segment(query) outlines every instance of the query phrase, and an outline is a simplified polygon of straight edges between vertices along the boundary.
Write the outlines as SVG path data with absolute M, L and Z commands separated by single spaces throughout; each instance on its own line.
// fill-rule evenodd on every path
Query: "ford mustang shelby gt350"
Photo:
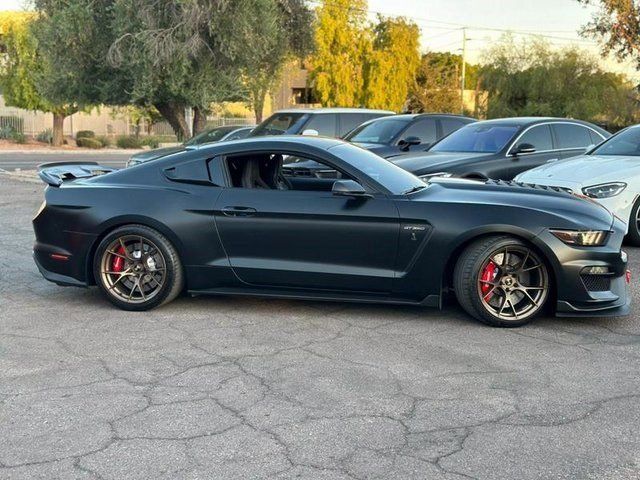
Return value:
M 626 225 L 597 203 L 557 189 L 524 186 L 515 183 L 441 178 L 427 183 L 370 152 L 335 139 L 304 137 L 266 137 L 211 145 L 197 150 L 177 153 L 117 172 L 95 164 L 52 164 L 41 166 L 40 177 L 46 182 L 45 201 L 33 221 L 36 237 L 33 256 L 44 277 L 60 285 L 97 286 L 112 303 L 125 310 L 147 310 L 173 300 L 179 293 L 260 295 L 274 297 L 408 304 L 441 307 L 446 294 L 453 291 L 462 307 L 475 318 L 493 326 L 520 326 L 547 308 L 566 316 L 609 316 L 629 313 L 627 257 L 620 249 Z M 334 173 L 328 178 L 283 173 L 283 162 L 315 160 Z

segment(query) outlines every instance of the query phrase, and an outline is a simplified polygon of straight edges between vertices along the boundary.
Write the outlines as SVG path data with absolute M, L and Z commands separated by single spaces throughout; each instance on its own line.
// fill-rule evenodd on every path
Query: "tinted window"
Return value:
M 321 136 L 325 136 L 334 137 L 336 134 L 336 114 L 318 114 L 316 115 L 312 115 L 308 123 L 304 126 L 303 131 L 308 129 L 312 129 L 317 131 Z
M 331 152 L 356 168 L 378 183 L 383 186 L 393 194 L 402 194 L 414 188 L 427 186 L 419 178 L 371 152 L 349 144 L 343 144 L 331 148 Z
M 632 127 L 624 130 L 612 137 L 592 152 L 592 154 L 597 155 L 635 156 L 640 156 L 640 128 L 636 127 Z
M 203 132 L 195 136 L 185 143 L 187 145 L 198 145 L 207 143 L 216 142 L 220 140 L 227 134 L 235 129 L 237 127 L 229 126 L 228 126 L 214 128 Z
M 442 129 L 442 136 L 446 136 L 455 131 L 463 127 L 466 123 L 456 119 L 442 118 L 440 121 Z
M 547 151 L 553 149 L 552 137 L 549 125 L 540 125 L 531 128 L 523 134 L 517 142 L 516 147 L 525 143 L 533 145 L 536 151 Z
M 380 119 L 359 127 L 350 133 L 345 139 L 354 142 L 382 144 L 390 144 L 392 140 L 396 137 L 407 124 L 407 120 L 396 119 L 392 118 Z
M 555 132 L 558 143 L 558 148 L 585 148 L 593 143 L 588 129 L 579 125 L 565 124 L 554 124 L 553 128 Z
M 294 113 L 283 112 L 281 113 L 275 113 L 260 124 L 251 132 L 250 136 L 279 135 L 284 134 L 296 129 L 307 117 L 307 114 L 298 112 Z
M 227 141 L 242 139 L 247 137 L 251 131 L 251 130 L 252 129 L 249 128 L 245 129 L 240 129 L 236 131 L 229 135 L 226 139 Z
M 427 118 L 423 119 L 419 119 L 414 123 L 403 133 L 402 138 L 405 139 L 409 137 L 418 137 L 424 145 L 426 143 L 430 144 L 433 143 L 437 140 L 437 129 L 436 120 L 431 118 Z
M 339 115 L 340 123 L 340 130 L 339 135 L 342 137 L 354 129 L 368 119 L 363 114 L 357 113 L 346 113 Z
M 520 127 L 513 125 L 501 125 L 487 124 L 481 122 L 468 125 L 456 131 L 436 144 L 430 151 L 451 152 L 495 153 L 501 150 L 513 137 Z
M 605 139 L 597 133 L 591 130 L 589 130 L 592 142 L 593 145 L 597 145 L 603 141 Z

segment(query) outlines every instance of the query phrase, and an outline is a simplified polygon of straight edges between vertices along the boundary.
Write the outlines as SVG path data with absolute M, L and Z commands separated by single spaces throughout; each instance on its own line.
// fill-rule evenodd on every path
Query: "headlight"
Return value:
M 420 180 L 427 181 L 432 178 L 436 177 L 440 177 L 447 178 L 452 177 L 453 173 L 441 172 L 436 172 L 438 173 L 427 174 L 419 176 Z
M 627 186 L 627 184 L 622 182 L 614 182 L 610 183 L 603 184 L 586 187 L 582 189 L 583 193 L 588 197 L 601 199 L 615 196 L 621 193 Z
M 561 230 L 549 230 L 552 234 L 565 243 L 569 245 L 582 246 L 601 246 L 606 243 L 609 233 L 608 231 L 587 230 L 583 231 Z

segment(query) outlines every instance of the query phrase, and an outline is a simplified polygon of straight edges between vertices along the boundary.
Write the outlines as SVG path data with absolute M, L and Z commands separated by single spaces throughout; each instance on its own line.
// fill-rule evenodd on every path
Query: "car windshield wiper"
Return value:
M 417 185 L 406 191 L 401 194 L 405 195 L 413 193 L 414 193 L 423 189 L 427 187 L 427 185 Z

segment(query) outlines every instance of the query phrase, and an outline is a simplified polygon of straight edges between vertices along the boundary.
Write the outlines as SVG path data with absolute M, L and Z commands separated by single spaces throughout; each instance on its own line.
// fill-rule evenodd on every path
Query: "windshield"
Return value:
M 223 126 L 204 131 L 185 142 L 186 146 L 200 145 L 202 144 L 216 142 L 220 140 L 227 134 L 238 128 L 239 127 L 233 126 Z
M 402 131 L 409 121 L 397 119 L 381 119 L 358 127 L 349 134 L 345 139 L 352 142 L 382 144 L 386 145 L 390 144 L 395 137 Z
M 520 128 L 514 125 L 494 125 L 488 124 L 476 123 L 463 127 L 442 140 L 431 148 L 430 151 L 439 152 L 463 152 L 486 153 L 497 153 L 508 143 Z
M 259 125 L 251 132 L 250 136 L 282 135 L 288 133 L 298 133 L 296 132 L 289 132 L 304 119 L 306 119 L 307 114 L 303 113 L 293 113 L 285 112 L 283 113 L 276 113 L 268 118 Z
M 381 185 L 394 195 L 398 195 L 426 187 L 425 183 L 417 177 L 375 154 L 369 151 L 353 145 L 347 144 L 343 144 L 330 149 L 331 152 L 365 174 L 373 180 Z
M 636 127 L 632 127 L 622 131 L 609 139 L 594 150 L 589 153 L 592 155 L 630 156 L 640 156 L 640 128 Z

